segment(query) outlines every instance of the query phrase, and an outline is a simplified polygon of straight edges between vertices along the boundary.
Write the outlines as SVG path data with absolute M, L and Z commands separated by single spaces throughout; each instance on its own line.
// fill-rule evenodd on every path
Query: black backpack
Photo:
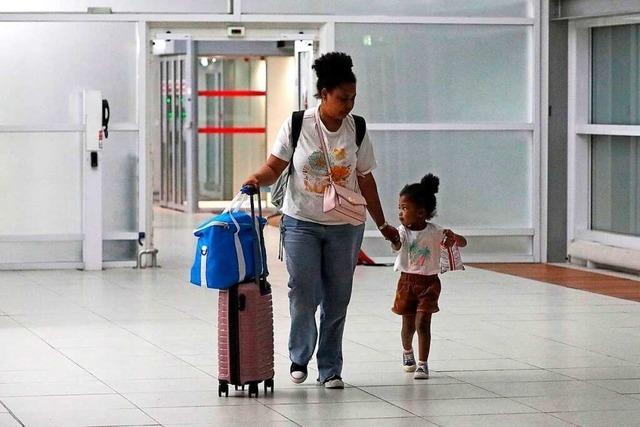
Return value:
M 293 156 L 301 131 L 305 110 L 292 112 L 292 119 L 291 142 L 293 149 L 292 155 L 288 166 L 277 179 L 271 187 L 271 203 L 279 209 L 281 208 L 283 203 L 286 192 L 289 176 L 291 175 L 293 168 Z M 352 115 L 355 123 L 356 143 L 359 148 L 366 134 L 366 123 L 364 118 L 356 115 Z

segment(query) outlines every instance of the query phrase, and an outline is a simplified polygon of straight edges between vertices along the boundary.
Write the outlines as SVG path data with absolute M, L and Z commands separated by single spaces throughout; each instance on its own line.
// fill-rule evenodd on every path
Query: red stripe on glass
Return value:
M 248 127 L 244 128 L 234 127 L 206 127 L 204 128 L 199 128 L 197 133 L 212 134 L 237 134 L 244 133 L 255 134 L 266 133 L 266 128 L 260 127 Z
M 253 96 L 266 96 L 267 92 L 265 91 L 243 90 L 201 90 L 197 92 L 199 96 L 220 97 L 230 97 Z

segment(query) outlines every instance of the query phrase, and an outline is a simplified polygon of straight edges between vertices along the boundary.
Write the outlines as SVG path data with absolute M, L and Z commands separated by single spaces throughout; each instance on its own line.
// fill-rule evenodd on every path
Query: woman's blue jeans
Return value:
M 312 357 L 318 341 L 317 361 L 320 382 L 334 375 L 341 375 L 343 361 L 342 352 L 342 339 L 347 310 L 351 295 L 354 270 L 363 238 L 364 226 L 340 225 L 324 225 L 295 219 L 284 215 L 282 220 L 286 265 L 290 278 L 288 283 L 289 291 L 291 326 L 289 340 L 290 361 L 300 365 L 306 365 Z M 319 338 L 315 316 L 318 306 L 320 306 L 320 319 Z

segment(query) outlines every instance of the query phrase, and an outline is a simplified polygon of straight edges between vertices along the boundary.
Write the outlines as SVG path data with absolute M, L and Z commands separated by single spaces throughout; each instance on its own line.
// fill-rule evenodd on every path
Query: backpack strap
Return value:
M 301 109 L 300 111 L 296 111 L 292 113 L 292 121 L 291 140 L 291 144 L 294 150 L 297 146 L 297 143 L 300 135 L 305 111 Z
M 352 115 L 354 119 L 356 135 L 356 143 L 359 148 L 364 138 L 366 131 L 366 122 L 364 118 L 360 116 L 356 115 Z

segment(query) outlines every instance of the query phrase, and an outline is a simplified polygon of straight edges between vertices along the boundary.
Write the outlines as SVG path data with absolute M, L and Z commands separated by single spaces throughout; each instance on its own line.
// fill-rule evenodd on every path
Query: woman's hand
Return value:
M 257 176 L 256 175 L 252 175 L 248 177 L 242 185 L 245 186 L 250 185 L 256 187 L 260 186 L 259 185 L 259 180 Z

